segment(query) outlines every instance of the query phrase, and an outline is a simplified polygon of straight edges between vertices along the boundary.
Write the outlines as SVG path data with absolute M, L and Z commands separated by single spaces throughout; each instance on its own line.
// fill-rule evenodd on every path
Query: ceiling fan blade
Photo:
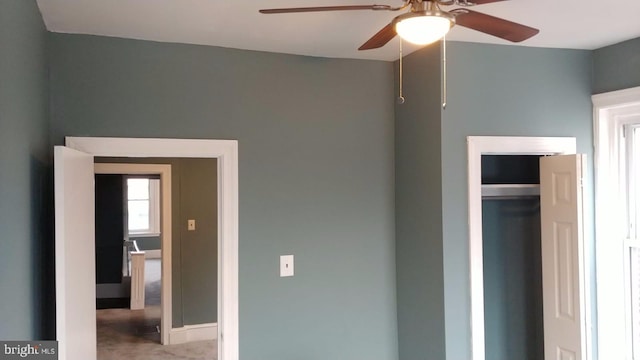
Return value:
M 503 1 L 507 1 L 505 0 L 469 0 L 469 2 L 475 4 L 475 5 L 479 5 L 491 3 Z
M 437 1 L 439 5 L 446 6 L 457 5 L 465 7 L 469 7 L 477 5 L 481 5 L 491 3 L 503 1 L 507 1 L 505 0 L 435 0 L 433 1 Z
M 350 5 L 346 6 L 334 6 L 312 7 L 288 8 L 267 9 L 263 9 L 259 10 L 260 13 L 267 14 L 293 13 L 308 12 L 334 11 L 353 10 L 392 10 L 391 6 L 387 5 Z
M 485 14 L 470 10 L 466 9 L 457 9 L 450 12 L 456 16 L 456 24 L 513 42 L 520 42 L 530 38 L 539 33 L 539 30 L 534 28 Z
M 385 26 L 372 37 L 361 46 L 357 50 L 367 50 L 372 49 L 379 48 L 383 46 L 393 39 L 396 35 L 395 27 L 393 22 Z

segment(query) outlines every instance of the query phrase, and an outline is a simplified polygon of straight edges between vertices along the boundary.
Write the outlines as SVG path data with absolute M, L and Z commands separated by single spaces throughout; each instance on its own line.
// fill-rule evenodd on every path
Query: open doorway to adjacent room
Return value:
M 147 344 L 161 344 L 162 321 L 169 304 L 162 308 L 161 294 L 162 288 L 162 242 L 171 243 L 171 232 L 163 233 L 161 224 L 171 224 L 171 165 L 104 163 L 96 163 L 95 168 L 95 236 L 96 292 L 96 330 L 98 359 L 109 359 L 122 356 L 123 348 L 139 350 Z M 164 287 L 170 289 L 170 283 L 165 282 Z M 162 186 L 167 197 L 163 199 Z
M 176 179 L 174 161 L 192 165 L 199 160 L 208 160 L 207 165 L 195 165 L 198 175 L 210 170 L 214 173 L 209 179 L 198 176 L 168 182 L 161 173 L 162 207 L 173 205 L 171 219 L 161 221 L 161 344 L 152 343 L 156 350 L 135 353 L 133 348 L 108 354 L 113 358 L 163 359 L 185 358 L 238 360 L 238 157 L 237 140 L 215 140 L 66 137 L 66 146 L 56 146 L 54 150 L 56 269 L 56 335 L 61 359 L 98 359 L 96 339 L 95 208 L 95 162 L 103 161 L 103 157 L 109 158 L 107 162 L 139 163 L 168 164 L 172 166 L 167 178 Z M 211 204 L 215 211 L 201 218 L 192 216 L 190 206 L 175 208 L 180 202 L 173 199 L 180 190 Z M 217 342 L 212 357 L 197 353 L 177 354 L 175 350 L 210 337 Z M 212 185 L 214 197 L 205 196 L 199 189 L 197 180 Z M 196 219 L 196 232 L 187 229 L 188 222 L 174 214 L 186 214 L 186 219 Z M 215 226 L 212 236 L 196 237 L 197 232 L 209 226 Z M 215 283 L 210 286 L 206 280 L 210 278 Z M 205 250 L 213 248 L 213 255 Z M 161 219 L 167 213 L 163 209 Z M 150 174 L 146 171 L 137 174 Z
M 161 236 L 161 209 L 160 174 L 129 174 L 99 173 L 114 171 L 121 164 L 96 164 L 95 191 L 96 203 L 95 216 L 96 289 L 97 341 L 99 354 L 110 348 L 112 344 L 131 344 L 145 342 L 161 343 Z M 148 164 L 141 167 L 152 171 Z M 167 214 L 167 219 L 171 218 L 170 207 Z
M 125 356 L 133 356 L 138 359 L 190 358 L 217 359 L 217 220 L 216 159 L 194 159 L 162 158 L 142 159 L 97 157 L 95 161 L 96 233 L 96 306 L 97 360 L 121 359 Z

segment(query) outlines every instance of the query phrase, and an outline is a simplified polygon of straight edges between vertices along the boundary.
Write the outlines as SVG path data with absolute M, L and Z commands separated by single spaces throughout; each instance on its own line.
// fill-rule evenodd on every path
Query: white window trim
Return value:
M 625 193 L 624 188 L 627 177 L 622 175 L 625 148 L 621 141 L 623 128 L 627 124 L 635 121 L 631 119 L 634 114 L 640 114 L 640 87 L 591 96 L 594 106 L 595 182 L 596 234 L 596 269 L 598 328 L 598 358 L 602 360 L 611 359 L 631 359 L 631 343 L 630 324 L 627 318 L 628 305 L 625 293 L 629 284 L 625 284 L 626 277 L 624 256 L 626 235 L 625 230 L 627 221 Z
M 639 220 L 638 212 L 640 209 L 638 201 L 638 187 L 631 184 L 637 184 L 637 176 L 640 171 L 636 165 L 640 160 L 632 156 L 624 157 L 626 167 L 625 178 L 625 197 L 627 201 L 626 208 L 629 211 L 626 213 L 627 224 L 625 224 L 628 231 L 623 242 L 623 249 L 624 289 L 626 328 L 626 336 L 627 358 L 630 359 L 640 360 L 640 357 L 634 357 L 634 347 L 640 346 L 640 344 L 634 344 L 633 321 L 634 321 L 632 303 L 631 262 L 630 260 L 633 248 L 640 248 L 640 234 L 638 230 Z M 638 147 L 640 147 L 640 139 L 633 133 L 640 130 L 640 107 L 631 112 L 631 117 L 625 116 L 632 123 L 624 125 L 625 138 L 624 136 L 625 155 L 638 153 Z M 636 348 L 635 352 L 637 355 L 638 351 Z
M 150 181 L 154 179 L 149 179 L 149 212 L 150 216 L 149 221 L 149 228 L 140 230 L 131 231 L 127 229 L 129 237 L 152 237 L 159 236 L 161 232 L 160 229 L 160 181 Z

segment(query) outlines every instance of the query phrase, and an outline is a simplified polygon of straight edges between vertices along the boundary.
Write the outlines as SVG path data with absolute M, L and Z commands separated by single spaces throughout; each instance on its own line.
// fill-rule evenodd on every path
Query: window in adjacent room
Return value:
M 127 178 L 127 197 L 128 201 L 127 206 L 127 217 L 129 234 L 134 235 L 156 235 L 160 233 L 159 226 L 160 207 L 159 194 L 159 179 L 137 178 Z

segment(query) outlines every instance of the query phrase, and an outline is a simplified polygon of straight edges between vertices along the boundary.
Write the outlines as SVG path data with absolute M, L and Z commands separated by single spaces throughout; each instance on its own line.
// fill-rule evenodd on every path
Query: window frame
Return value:
M 640 344 L 634 342 L 634 337 L 639 335 L 634 332 L 633 322 L 638 320 L 634 318 L 633 299 L 631 257 L 634 249 L 640 250 L 640 231 L 639 227 L 640 221 L 640 187 L 638 183 L 640 180 L 640 114 L 634 114 L 631 118 L 634 122 L 625 124 L 623 130 L 623 135 L 626 151 L 625 155 L 626 173 L 626 187 L 628 232 L 627 236 L 623 241 L 623 263 L 625 276 L 624 281 L 625 286 L 624 289 L 626 320 L 626 329 L 628 348 L 628 359 L 640 360 Z M 640 327 L 634 331 L 640 332 Z M 637 158 L 633 157 L 637 154 Z
M 638 219 L 632 219 L 640 208 L 636 209 L 639 204 L 631 205 L 628 195 L 639 190 L 629 187 L 634 175 L 630 172 L 631 166 L 628 154 L 633 142 L 629 140 L 627 132 L 636 124 L 640 124 L 640 87 L 592 96 L 594 116 L 595 175 L 596 181 L 595 195 L 596 213 L 596 278 L 598 359 L 633 359 L 633 349 L 630 313 L 631 308 L 629 247 L 631 234 L 630 225 Z
M 160 179 L 135 176 L 125 176 L 125 182 L 127 190 L 126 199 L 126 205 L 127 217 L 126 215 L 127 231 L 129 237 L 151 237 L 158 236 L 161 234 L 160 227 L 161 229 L 160 210 L 161 205 L 160 192 Z M 146 200 L 142 199 L 130 200 L 128 194 L 128 179 L 147 179 L 149 186 L 148 207 L 149 205 L 149 226 L 145 229 L 132 230 L 129 228 L 128 207 L 130 201 L 135 201 Z

